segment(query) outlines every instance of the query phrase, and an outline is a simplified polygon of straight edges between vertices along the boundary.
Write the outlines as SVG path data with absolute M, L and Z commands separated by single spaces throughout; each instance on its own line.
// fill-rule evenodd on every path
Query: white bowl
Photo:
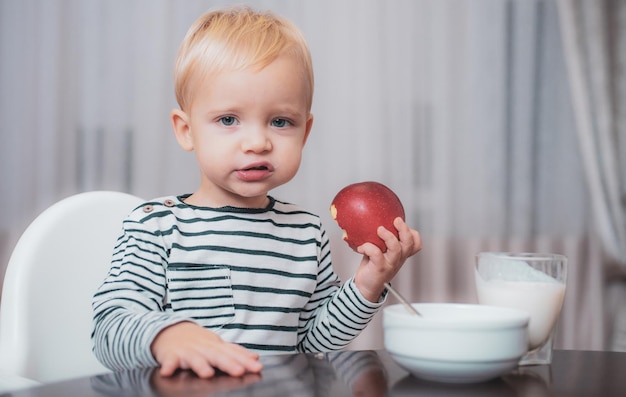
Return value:
M 443 303 L 417 303 L 411 305 L 421 313 L 422 317 L 411 314 L 400 304 L 388 306 L 383 311 L 384 343 L 386 349 L 397 363 L 418 378 L 445 383 L 476 383 L 496 378 L 514 369 L 528 348 L 528 332 L 529 314 L 521 310 L 483 305 Z

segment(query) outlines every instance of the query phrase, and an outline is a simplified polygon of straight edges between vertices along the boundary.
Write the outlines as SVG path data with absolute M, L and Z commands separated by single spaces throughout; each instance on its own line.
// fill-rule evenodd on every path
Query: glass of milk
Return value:
M 550 364 L 552 355 L 552 344 L 555 328 L 563 303 L 566 288 L 567 268 L 567 257 L 557 254 L 486 252 L 481 252 L 475 256 L 475 278 L 478 300 L 480 304 L 511 307 L 526 310 L 530 315 L 529 330 L 529 352 L 520 360 L 520 365 Z

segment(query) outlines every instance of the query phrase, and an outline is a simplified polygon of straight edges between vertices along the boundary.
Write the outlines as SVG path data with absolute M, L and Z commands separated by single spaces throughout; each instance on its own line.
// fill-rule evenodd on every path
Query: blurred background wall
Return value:
M 298 176 L 272 194 L 319 213 L 331 237 L 335 269 L 344 280 L 351 276 L 361 259 L 341 241 L 340 232 L 327 211 L 336 192 L 349 183 L 375 179 L 393 188 L 405 204 L 408 223 L 422 232 L 423 250 L 407 263 L 393 282 L 412 301 L 474 302 L 473 254 L 485 250 L 557 252 L 569 256 L 569 282 L 556 347 L 587 349 L 626 349 L 618 337 L 626 325 L 623 279 L 625 258 L 624 83 L 624 2 L 605 0 L 595 2 L 544 0 L 316 0 L 249 0 L 247 5 L 281 14 L 299 25 L 310 43 L 316 75 L 315 121 Z M 168 114 L 176 105 L 173 92 L 172 66 L 177 48 L 191 22 L 210 8 L 241 2 L 196 0 L 0 0 L 0 187 L 3 200 L 0 219 L 0 276 L 19 236 L 36 215 L 57 200 L 82 191 L 107 189 L 129 192 L 145 198 L 193 192 L 200 178 L 193 155 L 180 150 L 171 131 Z M 381 315 L 352 345 L 353 348 L 382 348 Z

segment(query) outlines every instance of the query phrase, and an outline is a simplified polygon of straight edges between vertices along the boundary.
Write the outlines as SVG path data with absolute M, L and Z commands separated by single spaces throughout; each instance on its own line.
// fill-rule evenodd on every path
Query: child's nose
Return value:
M 245 152 L 249 152 L 260 153 L 268 151 L 272 149 L 272 144 L 267 132 L 264 128 L 252 128 L 246 132 L 245 136 L 242 143 L 242 150 Z

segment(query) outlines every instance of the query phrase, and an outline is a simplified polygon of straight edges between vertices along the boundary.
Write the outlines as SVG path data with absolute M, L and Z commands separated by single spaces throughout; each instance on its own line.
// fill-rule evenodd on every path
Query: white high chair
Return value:
M 136 196 L 118 192 L 98 191 L 78 194 L 57 202 L 38 216 L 24 232 L 15 247 L 7 267 L 0 304 L 0 373 L 5 377 L 13 375 L 18 379 L 25 378 L 39 382 L 46 383 L 107 372 L 106 368 L 100 364 L 92 353 L 90 340 L 92 312 L 91 306 L 92 296 L 104 278 L 108 270 L 116 239 L 121 231 L 123 218 L 144 201 Z

